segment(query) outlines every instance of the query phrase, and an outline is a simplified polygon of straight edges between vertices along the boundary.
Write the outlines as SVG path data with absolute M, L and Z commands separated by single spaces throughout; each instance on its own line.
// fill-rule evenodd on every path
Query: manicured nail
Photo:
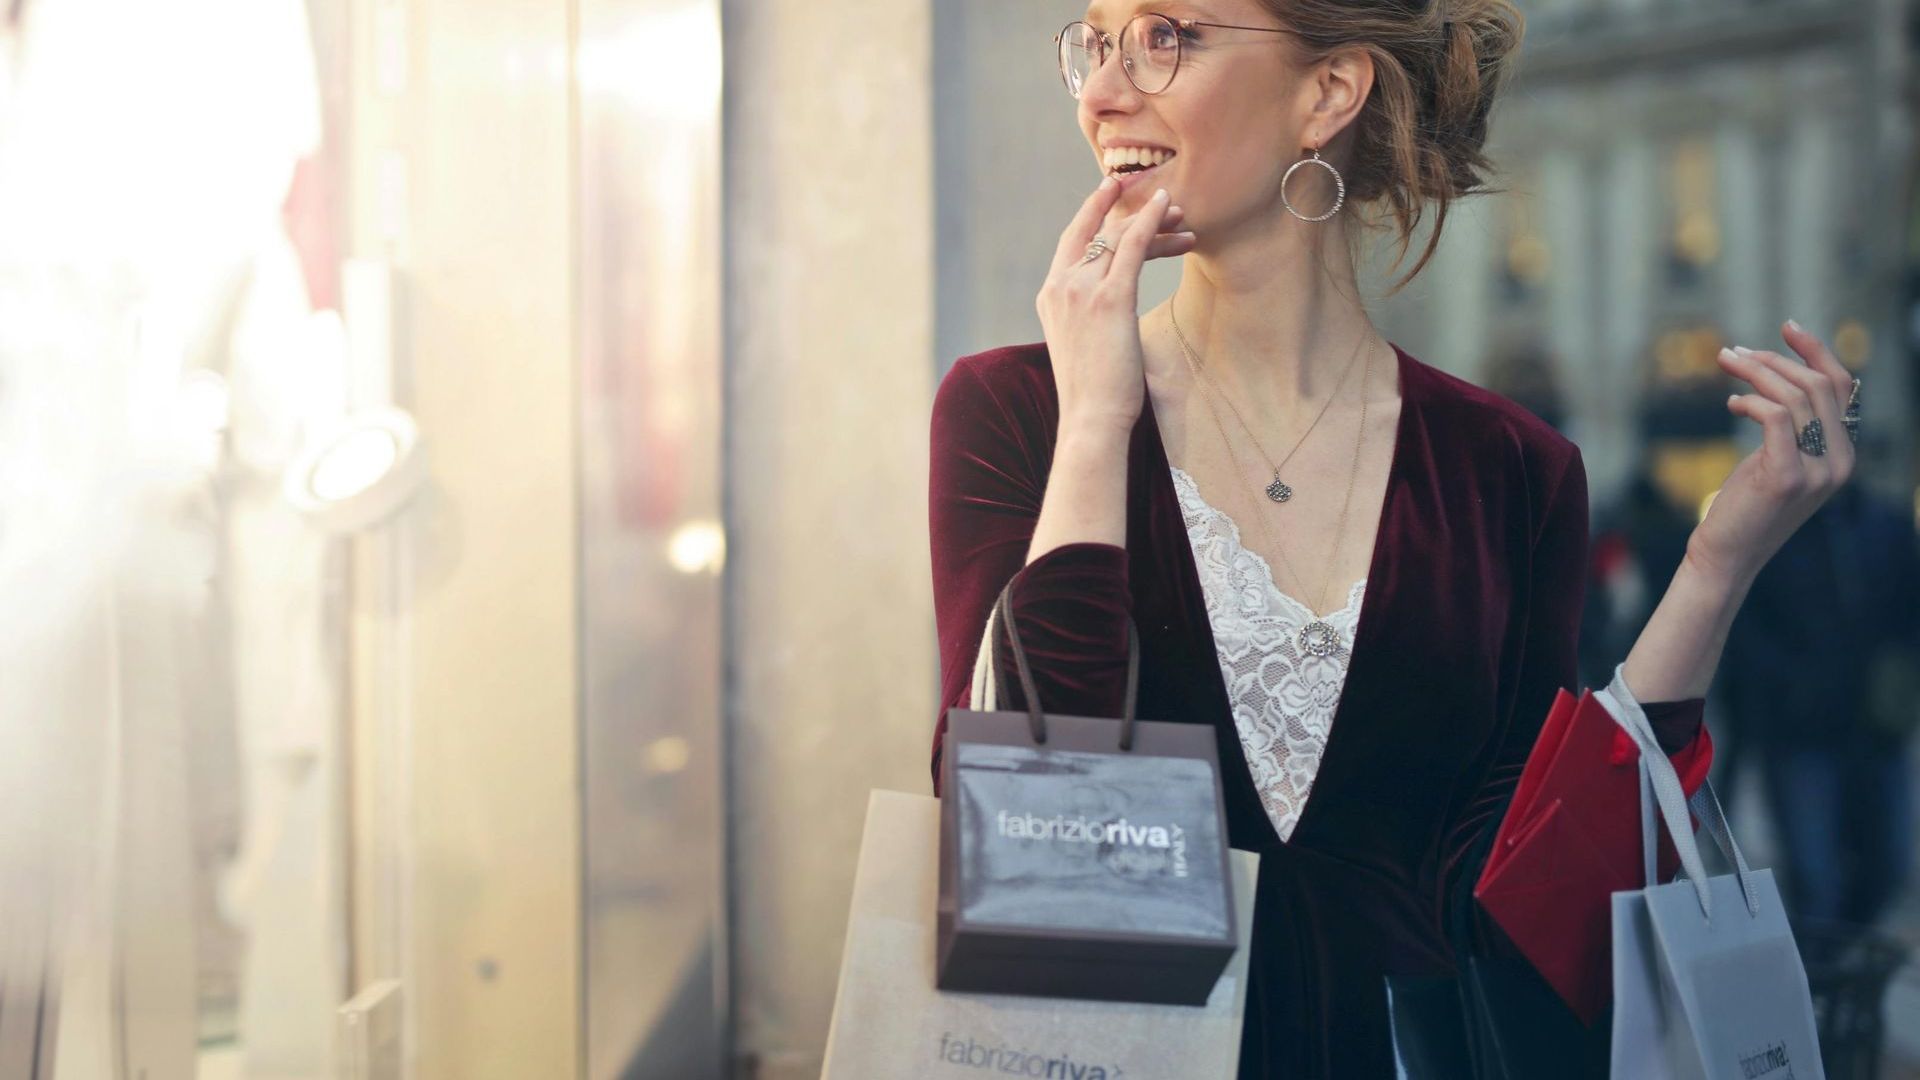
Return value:
M 1101 191 L 1111 188 L 1116 182 L 1115 178 L 1110 175 L 1103 178 L 1100 187 Z
M 1745 358 L 1751 355 L 1752 350 L 1745 347 L 1735 347 L 1734 351 L 1737 356 L 1741 358 Z
M 1157 200 L 1163 200 L 1168 198 L 1168 194 L 1165 188 L 1161 188 L 1156 190 L 1154 198 Z
M 1794 320 L 1788 319 L 1786 325 L 1796 332 L 1804 333 L 1804 331 L 1800 325 Z
M 1736 359 L 1737 355 L 1733 349 L 1724 347 L 1720 351 L 1720 357 L 1723 359 Z

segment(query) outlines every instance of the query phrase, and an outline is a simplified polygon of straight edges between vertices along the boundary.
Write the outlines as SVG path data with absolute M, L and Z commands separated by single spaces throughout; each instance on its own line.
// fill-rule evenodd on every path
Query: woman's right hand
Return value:
M 1138 212 L 1123 215 L 1117 205 L 1119 184 L 1109 177 L 1086 200 L 1061 236 L 1049 275 L 1036 300 L 1059 398 L 1061 426 L 1111 425 L 1123 436 L 1132 429 L 1144 406 L 1144 359 L 1138 320 L 1138 282 L 1145 260 L 1182 254 L 1193 249 L 1194 233 L 1162 231 L 1176 226 L 1182 214 L 1163 190 L 1148 199 Z M 1096 233 L 1106 237 L 1112 249 L 1090 263 L 1081 261 Z

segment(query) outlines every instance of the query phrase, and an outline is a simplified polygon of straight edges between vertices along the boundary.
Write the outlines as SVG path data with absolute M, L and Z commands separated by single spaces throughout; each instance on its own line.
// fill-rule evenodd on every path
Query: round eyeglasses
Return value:
M 1277 33 L 1292 33 L 1286 29 L 1240 26 L 1174 18 L 1145 11 L 1135 16 L 1123 27 L 1118 40 L 1124 74 L 1142 94 L 1159 94 L 1168 87 L 1180 65 L 1183 43 L 1198 40 L 1192 28 L 1207 27 Z M 1078 100 L 1087 80 L 1107 58 L 1115 43 L 1114 36 L 1098 31 L 1083 20 L 1071 22 L 1054 36 L 1061 77 L 1070 95 Z

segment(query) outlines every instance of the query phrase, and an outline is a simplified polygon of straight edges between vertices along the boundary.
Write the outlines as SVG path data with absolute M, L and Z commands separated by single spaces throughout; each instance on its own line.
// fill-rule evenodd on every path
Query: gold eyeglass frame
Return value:
M 1122 68 L 1130 84 L 1142 94 L 1155 95 L 1166 92 L 1177 75 L 1184 55 L 1184 43 L 1177 31 L 1200 27 L 1245 30 L 1271 33 L 1292 34 L 1297 32 L 1284 28 L 1256 27 L 1215 23 L 1186 18 L 1175 18 L 1158 12 L 1142 11 L 1130 18 L 1120 31 L 1123 36 L 1128 27 L 1141 18 L 1157 18 L 1175 27 L 1175 57 L 1172 71 L 1168 74 L 1166 84 L 1158 90 L 1147 91 L 1134 78 L 1131 59 L 1121 49 Z M 1088 77 L 1103 67 L 1109 55 L 1116 50 L 1117 35 L 1096 29 L 1082 18 L 1070 22 L 1053 35 L 1057 66 L 1064 85 L 1076 101 L 1080 96 L 1070 81 L 1063 51 L 1063 40 L 1074 25 L 1083 25 L 1093 32 L 1099 45 L 1099 53 Z

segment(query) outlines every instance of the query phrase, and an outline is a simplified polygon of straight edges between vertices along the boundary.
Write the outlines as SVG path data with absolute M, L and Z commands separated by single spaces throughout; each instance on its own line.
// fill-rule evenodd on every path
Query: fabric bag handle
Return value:
M 1000 661 L 995 625 L 1002 621 L 1006 625 L 1027 705 L 1030 729 L 1036 744 L 1045 744 L 1047 740 L 1046 724 L 1035 681 L 1011 611 L 1012 580 L 1003 588 L 990 612 L 976 658 L 969 699 L 977 711 L 997 711 L 999 707 L 997 672 Z M 1121 751 L 1132 750 L 1135 726 L 1140 652 L 1136 626 L 1130 612 L 1127 616 L 1129 658 L 1126 693 L 1119 744 Z
M 1758 893 L 1750 869 L 1729 828 L 1725 815 L 1710 779 L 1688 800 L 1670 760 L 1658 743 L 1651 722 L 1624 680 L 1624 661 L 1616 667 L 1609 687 L 1594 694 L 1638 747 L 1644 876 L 1648 887 L 1659 884 L 1656 863 L 1658 835 L 1656 821 L 1663 821 L 1680 857 L 1682 872 L 1694 887 L 1704 917 L 1711 920 L 1711 897 L 1706 873 L 1688 815 L 1689 808 L 1737 871 L 1737 878 L 1750 915 L 1758 915 Z

